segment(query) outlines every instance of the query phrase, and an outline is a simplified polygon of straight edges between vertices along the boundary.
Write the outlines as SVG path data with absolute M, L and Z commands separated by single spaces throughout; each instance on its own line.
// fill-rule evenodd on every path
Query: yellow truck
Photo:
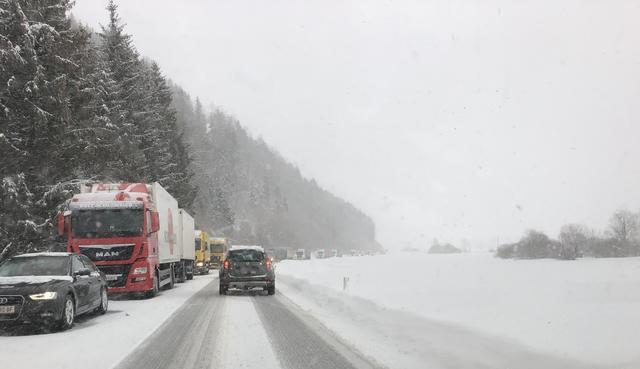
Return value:
M 210 247 L 210 241 L 208 233 L 205 231 L 199 230 L 195 230 L 195 261 L 194 274 L 208 274 L 209 272 L 211 256 Z
M 224 258 L 229 248 L 229 240 L 226 238 L 218 237 L 214 237 L 209 239 L 211 250 L 210 258 L 210 262 L 209 267 L 213 269 L 219 269 L 224 261 Z

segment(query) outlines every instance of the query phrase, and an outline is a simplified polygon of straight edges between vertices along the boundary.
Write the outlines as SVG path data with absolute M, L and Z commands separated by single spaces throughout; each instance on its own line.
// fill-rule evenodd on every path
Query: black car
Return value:
M 221 295 L 226 294 L 229 289 L 233 289 L 246 290 L 260 288 L 266 291 L 272 296 L 275 292 L 275 274 L 271 259 L 267 255 L 262 247 L 258 246 L 232 246 L 230 250 L 226 253 L 225 259 L 219 273 L 219 292 Z
M 105 277 L 87 256 L 68 253 L 35 253 L 16 256 L 7 260 L 0 265 L 0 327 L 23 323 L 39 324 L 56 329 L 64 330 L 72 326 L 77 315 L 90 312 L 106 313 L 108 306 L 107 282 Z

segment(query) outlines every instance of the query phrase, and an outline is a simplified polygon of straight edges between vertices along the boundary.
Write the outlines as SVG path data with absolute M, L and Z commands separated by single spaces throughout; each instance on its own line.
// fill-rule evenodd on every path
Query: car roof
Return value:
M 27 257 L 48 256 L 53 256 L 58 257 L 65 256 L 69 256 L 73 255 L 73 253 L 61 252 L 38 252 L 36 253 L 28 253 L 15 256 L 13 257 Z
M 232 247 L 231 245 L 230 251 L 248 249 L 250 249 L 262 252 L 264 252 L 264 248 L 262 246 L 254 245 L 233 245 Z

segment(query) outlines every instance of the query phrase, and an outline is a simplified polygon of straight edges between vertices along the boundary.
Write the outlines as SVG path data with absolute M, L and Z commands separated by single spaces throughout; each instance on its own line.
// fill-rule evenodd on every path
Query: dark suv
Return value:
M 221 295 L 226 294 L 229 289 L 250 290 L 250 289 L 261 288 L 266 291 L 272 296 L 275 292 L 275 274 L 271 259 L 267 255 L 262 247 L 258 246 L 232 246 L 225 256 L 225 259 L 219 273 L 219 292 Z

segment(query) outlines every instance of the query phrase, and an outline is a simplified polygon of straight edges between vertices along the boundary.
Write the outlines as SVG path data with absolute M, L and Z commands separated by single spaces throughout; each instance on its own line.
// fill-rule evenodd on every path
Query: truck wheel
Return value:
M 170 280 L 169 284 L 166 287 L 166 289 L 173 289 L 175 284 L 175 274 L 173 268 L 174 267 L 171 267 Z
M 147 292 L 146 294 L 146 298 L 151 298 L 156 297 L 159 291 L 159 280 L 157 276 L 157 272 L 155 272 L 153 278 L 153 289 Z
M 192 273 L 187 273 L 187 280 L 193 280 L 194 274 Z
M 267 291 L 268 295 L 274 295 L 275 293 L 275 284 L 273 285 L 269 287 L 268 287 Z
M 184 264 L 181 268 L 180 276 L 178 280 L 178 283 L 182 283 L 186 282 L 187 278 L 186 271 L 186 267 Z

